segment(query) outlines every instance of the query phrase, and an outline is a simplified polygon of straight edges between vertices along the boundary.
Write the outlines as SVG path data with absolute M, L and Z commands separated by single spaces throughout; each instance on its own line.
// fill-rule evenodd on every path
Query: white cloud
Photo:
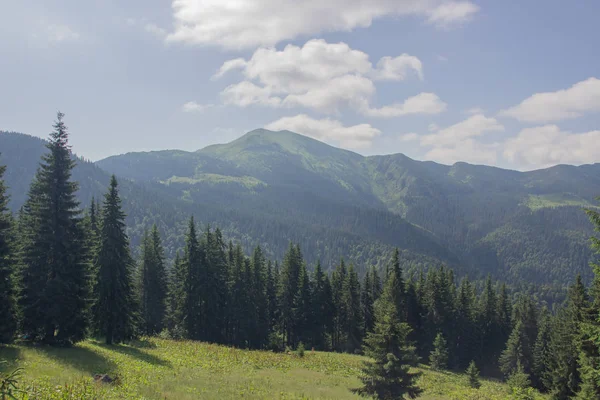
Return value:
M 430 132 L 434 132 L 439 130 L 441 128 L 435 123 L 431 123 L 428 125 L 428 129 Z
M 421 93 L 419 94 L 408 98 L 402 103 L 398 103 L 378 108 L 369 108 L 364 111 L 365 115 L 376 117 L 394 117 L 418 114 L 437 114 L 445 111 L 448 105 L 440 99 L 435 93 Z
M 270 89 L 266 87 L 260 87 L 251 82 L 244 81 L 236 84 L 229 86 L 220 94 L 224 104 L 230 104 L 245 107 L 255 104 L 274 107 L 280 106 L 281 102 L 281 97 L 273 96 Z
M 433 9 L 429 14 L 428 22 L 440 28 L 446 29 L 455 25 L 459 25 L 469 21 L 479 10 L 478 6 L 468 1 L 452 1 L 450 2 L 446 2 Z
M 475 164 L 480 164 L 493 165 L 497 163 L 498 157 L 498 144 L 483 144 L 472 139 L 462 140 L 457 146 L 447 147 L 436 147 L 428 151 L 425 155 L 425 159 L 433 160 L 445 164 L 453 164 L 457 162 L 465 162 Z
M 433 0 L 332 0 L 326 1 L 304 0 L 172 0 L 174 31 L 168 35 L 167 40 L 202 45 L 215 45 L 232 49 L 251 48 L 259 46 L 272 46 L 282 41 L 294 39 L 300 36 L 315 35 L 325 32 L 350 31 L 356 28 L 370 26 L 375 19 L 387 16 L 424 16 L 431 25 L 444 28 L 467 21 L 477 12 L 478 7 L 469 1 Z
M 339 120 L 325 119 L 313 119 L 305 114 L 301 114 L 291 117 L 284 117 L 265 126 L 266 129 L 278 131 L 279 130 L 288 130 L 306 135 L 316 139 L 332 143 L 350 149 L 358 149 L 370 147 L 373 139 L 382 132 L 368 124 L 362 124 L 345 127 Z
M 67 25 L 61 24 L 52 24 L 47 26 L 47 37 L 49 41 L 53 42 L 57 42 L 76 41 L 80 38 L 80 34 Z
M 232 70 L 239 69 L 243 69 L 247 64 L 246 60 L 242 58 L 238 58 L 226 61 L 220 68 L 211 78 L 212 80 L 216 80 L 220 78 L 228 72 Z
M 190 113 L 201 113 L 205 111 L 207 109 L 213 107 L 213 104 L 200 104 L 194 101 L 192 101 L 185 103 L 182 107 L 182 111 Z
M 374 73 L 374 78 L 381 80 L 404 80 L 409 73 L 414 72 L 418 75 L 419 79 L 423 80 L 422 62 L 417 57 L 406 54 L 403 54 L 394 58 L 387 56 L 381 58 L 377 64 L 377 68 Z
M 338 113 L 341 107 L 350 107 L 366 115 L 387 117 L 421 113 L 431 114 L 443 111 L 446 106 L 434 93 L 423 93 L 408 99 L 404 103 L 372 110 L 369 103 L 376 90 L 373 80 L 402 80 L 412 73 L 419 77 L 423 76 L 422 63 L 417 57 L 404 54 L 397 57 L 383 57 L 374 68 L 367 53 L 350 48 L 346 43 L 329 43 L 319 38 L 307 42 L 301 47 L 287 44 L 284 49 L 264 48 L 257 49 L 249 60 L 238 58 L 226 61 L 214 75 L 212 79 L 219 79 L 230 71 L 239 69 L 246 80 L 228 87 L 222 93 L 223 101 L 227 104 L 232 104 L 244 107 L 253 104 L 275 107 L 300 107 L 316 110 L 323 113 Z
M 497 132 L 504 131 L 504 126 L 499 123 L 495 118 L 490 118 L 480 115 L 474 115 L 463 121 L 443 129 L 437 131 L 436 133 L 422 136 L 421 140 L 421 144 L 425 146 L 443 147 L 454 146 L 464 140 L 474 137 L 478 137 L 489 132 Z
M 499 115 L 512 117 L 521 121 L 532 122 L 544 122 L 557 121 L 579 117 L 589 112 L 596 112 L 600 111 L 600 79 L 593 77 L 577 83 L 567 89 L 551 92 L 537 93 L 526 99 L 518 105 L 505 110 L 501 111 Z
M 506 141 L 504 145 L 504 157 L 509 161 L 526 169 L 541 168 L 563 163 L 572 164 L 581 164 L 598 162 L 598 154 L 600 154 L 600 130 L 591 131 L 583 133 L 573 133 L 566 131 L 561 131 L 557 125 L 546 125 L 521 130 L 517 136 Z
M 493 164 L 497 162 L 499 143 L 490 144 L 477 141 L 477 139 L 488 133 L 504 131 L 504 127 L 495 118 L 491 118 L 478 114 L 470 117 L 463 121 L 445 128 L 441 129 L 435 124 L 430 124 L 429 131 L 434 133 L 419 135 L 412 133 L 401 136 L 402 141 L 419 141 L 420 145 L 426 149 L 425 158 L 447 164 L 452 164 L 459 161 L 481 164 Z

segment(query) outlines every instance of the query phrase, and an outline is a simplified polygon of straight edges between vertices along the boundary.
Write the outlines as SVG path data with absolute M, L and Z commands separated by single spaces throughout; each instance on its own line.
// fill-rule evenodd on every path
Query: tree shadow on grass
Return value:
M 154 355 L 148 353 L 140 349 L 135 346 L 129 345 L 109 345 L 103 344 L 96 342 L 91 343 L 94 345 L 108 350 L 117 352 L 134 358 L 140 361 L 145 362 L 154 366 L 171 367 L 172 365 L 169 361 L 161 359 L 161 358 Z
M 83 372 L 89 373 L 90 375 L 99 374 L 107 374 L 114 373 L 117 369 L 117 365 L 102 355 L 88 348 L 76 346 L 72 347 L 31 346 L 35 349 L 43 353 L 50 358 L 61 364 L 69 366 Z
M 19 348 L 14 346 L 8 346 L 0 345 L 0 372 L 10 372 L 19 366 L 19 361 L 21 357 L 21 352 Z

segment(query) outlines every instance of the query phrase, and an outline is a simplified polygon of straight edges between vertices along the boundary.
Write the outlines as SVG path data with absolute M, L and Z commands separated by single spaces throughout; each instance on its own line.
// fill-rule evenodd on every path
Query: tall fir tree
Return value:
M 294 246 L 291 242 L 288 250 L 284 256 L 281 272 L 279 295 L 279 301 L 281 316 L 281 323 L 282 331 L 286 344 L 295 347 L 295 341 L 294 301 L 297 295 L 301 268 L 303 261 L 299 246 Z
M 95 323 L 99 334 L 105 338 L 106 344 L 120 343 L 129 339 L 135 335 L 138 321 L 137 306 L 135 299 L 133 276 L 134 262 L 130 254 L 129 241 L 126 231 L 125 220 L 125 215 L 122 210 L 117 181 L 114 174 L 111 178 L 109 189 L 105 196 L 102 209 L 102 218 L 98 251 L 96 262 L 96 268 L 98 272 L 97 287 L 98 298 L 94 307 Z
M 167 275 L 165 265 L 164 251 L 158 229 L 156 225 L 154 225 L 150 234 L 144 235 L 142 246 L 140 272 L 140 314 L 143 326 L 142 331 L 148 335 L 154 335 L 160 333 L 164 327 L 166 308 L 167 284 Z
M 590 291 L 591 296 L 593 299 L 592 303 L 584 312 L 583 321 L 580 326 L 579 345 L 579 373 L 581 377 L 581 384 L 578 398 L 583 399 L 595 399 L 600 398 L 600 262 L 592 263 L 594 277 Z M 585 211 L 593 225 L 596 232 L 600 232 L 600 213 L 595 209 L 589 209 Z M 591 248 L 600 256 L 600 237 L 593 236 L 591 239 Z
M 15 335 L 17 319 L 16 317 L 14 275 L 15 258 L 13 252 L 13 244 L 11 239 L 13 232 L 12 217 L 8 211 L 8 202 L 7 189 L 4 183 L 3 176 L 6 170 L 5 166 L 0 165 L 0 322 L 0 343 L 8 343 L 12 341 Z
M 543 391 L 547 391 L 551 389 L 552 385 L 552 370 L 554 367 L 553 356 L 551 346 L 551 335 L 552 331 L 551 318 L 547 309 L 545 307 L 540 314 L 538 328 L 538 333 L 533 350 L 533 363 L 532 374 L 535 378 L 537 388 Z
M 365 362 L 361 379 L 363 386 L 355 391 L 361 395 L 388 400 L 408 398 L 415 398 L 422 392 L 415 382 L 420 373 L 411 371 L 411 367 L 416 365 L 418 359 L 414 348 L 409 345 L 407 339 L 410 329 L 407 323 L 400 322 L 397 308 L 395 292 L 397 285 L 395 274 L 390 273 L 381 296 L 376 304 L 376 322 L 374 331 L 369 333 L 364 342 L 364 354 L 372 360 Z
M 443 370 L 448 368 L 448 348 L 447 343 L 442 333 L 438 333 L 433 343 L 433 349 L 431 353 L 429 358 L 431 367 L 436 370 Z
M 78 188 L 78 184 L 70 179 L 75 164 L 68 143 L 69 135 L 63 119 L 64 115 L 59 112 L 47 145 L 49 152 L 44 156 L 29 190 L 28 198 L 24 206 L 20 226 L 21 255 L 20 282 L 21 289 L 19 302 L 22 315 L 22 332 L 32 340 L 42 340 L 47 343 L 69 344 L 83 339 L 87 329 L 89 302 L 89 257 L 86 234 L 78 202 L 75 195 Z
M 202 301 L 203 299 L 203 256 L 199 241 L 195 222 L 193 216 L 190 219 L 186 236 L 186 244 L 183 257 L 183 262 L 185 274 L 182 304 L 184 328 L 189 338 L 197 340 L 202 339 L 203 317 Z
M 364 322 L 363 336 L 366 336 L 366 333 L 372 331 L 374 326 L 375 317 L 374 312 L 374 302 L 372 290 L 373 290 L 372 275 L 372 269 L 368 269 L 365 274 L 362 284 L 361 295 L 361 304 Z
M 313 286 L 312 299 L 314 324 L 313 337 L 312 342 L 314 346 L 321 350 L 326 350 L 328 346 L 326 338 L 331 331 L 333 318 L 335 311 L 332 298 L 331 285 L 329 278 L 323 271 L 319 261 L 314 269 L 313 280 Z
M 346 304 L 344 301 L 344 285 L 347 279 L 347 269 L 344 261 L 342 258 L 333 272 L 331 277 L 332 297 L 334 309 L 333 318 L 332 317 L 333 323 L 331 337 L 331 348 L 337 351 L 342 351 L 346 342 L 346 339 L 344 327 L 347 316 Z
M 346 339 L 345 350 L 349 352 L 354 352 L 360 349 L 363 338 L 363 318 L 360 297 L 360 283 L 358 279 L 358 275 L 352 264 L 350 265 L 346 279 L 343 288 L 343 292 L 342 300 L 345 306 L 346 314 L 346 318 L 344 324 L 344 332 Z

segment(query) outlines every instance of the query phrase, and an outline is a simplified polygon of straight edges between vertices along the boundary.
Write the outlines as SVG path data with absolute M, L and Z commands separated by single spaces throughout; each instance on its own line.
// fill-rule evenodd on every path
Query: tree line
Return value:
M 76 198 L 77 184 L 71 179 L 72 159 L 63 114 L 59 114 L 23 209 L 14 218 L 7 210 L 8 199 L 2 177 L 6 168 L 0 168 L 0 342 L 11 342 L 18 333 L 22 339 L 54 345 L 70 345 L 91 336 L 102 338 L 109 344 L 125 342 L 137 336 L 160 335 L 168 338 L 199 340 L 246 348 L 280 350 L 302 346 L 320 350 L 364 353 L 373 359 L 365 368 L 366 377 L 381 374 L 388 376 L 383 380 L 364 379 L 365 387 L 358 392 L 380 396 L 417 395 L 416 374 L 408 368 L 421 360 L 438 369 L 469 370 L 473 378 L 479 370 L 486 376 L 504 377 L 523 389 L 533 387 L 551 394 L 554 399 L 600 399 L 600 265 L 593 266 L 596 276 L 592 286 L 587 289 L 579 276 L 569 289 L 565 304 L 549 310 L 529 295 L 511 294 L 506 286 L 488 279 L 480 291 L 465 277 L 458 282 L 453 271 L 443 266 L 408 275 L 402 266 L 398 249 L 383 269 L 369 268 L 361 278 L 354 266 L 341 260 L 330 273 L 319 265 L 308 268 L 299 245 L 291 243 L 280 263 L 268 260 L 258 245 L 248 258 L 240 245 L 225 240 L 219 228 L 200 231 L 192 216 L 189 221 L 183 250 L 178 252 L 172 265 L 168 265 L 157 226 L 144 234 L 137 262 L 132 258 L 117 181 L 114 176 L 101 204 L 94 200 L 84 214 Z M 590 209 L 587 214 L 600 231 L 600 213 Z M 600 251 L 600 239 L 592 238 L 594 251 Z

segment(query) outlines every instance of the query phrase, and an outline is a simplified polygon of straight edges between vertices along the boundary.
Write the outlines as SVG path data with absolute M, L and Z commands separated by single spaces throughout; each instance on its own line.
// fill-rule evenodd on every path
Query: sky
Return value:
M 74 152 L 92 160 L 126 152 L 171 149 L 194 151 L 210 144 L 228 142 L 254 129 L 289 130 L 365 155 L 403 153 L 412 158 L 450 164 L 460 161 L 529 171 L 558 164 L 583 164 L 600 162 L 600 53 L 598 49 L 600 0 L 527 0 L 127 0 L 0 0 L 0 129 L 47 137 L 58 109 L 65 113 Z

